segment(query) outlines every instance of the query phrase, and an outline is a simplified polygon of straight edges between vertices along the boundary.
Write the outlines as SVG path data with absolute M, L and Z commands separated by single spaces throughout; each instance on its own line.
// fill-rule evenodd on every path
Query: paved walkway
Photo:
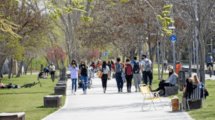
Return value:
M 170 106 L 170 99 L 166 98 L 161 99 L 164 106 L 164 110 L 160 110 L 156 111 L 153 107 L 150 111 L 141 111 L 141 107 L 143 98 L 142 94 L 139 92 L 134 92 L 134 86 L 131 93 L 126 93 L 126 88 L 124 87 L 123 93 L 117 93 L 116 83 L 115 79 L 109 80 L 108 82 L 107 93 L 104 94 L 101 85 L 101 81 L 98 77 L 93 80 L 93 88 L 87 90 L 87 94 L 84 96 L 82 89 L 78 89 L 77 94 L 72 96 L 71 91 L 71 80 L 68 80 L 67 89 L 67 93 L 65 106 L 59 110 L 51 114 L 42 120 L 144 120 L 142 119 L 151 120 L 193 120 L 186 112 L 172 112 Z M 155 101 L 158 110 L 162 108 L 158 101 Z M 150 101 L 146 101 L 145 109 L 148 109 Z

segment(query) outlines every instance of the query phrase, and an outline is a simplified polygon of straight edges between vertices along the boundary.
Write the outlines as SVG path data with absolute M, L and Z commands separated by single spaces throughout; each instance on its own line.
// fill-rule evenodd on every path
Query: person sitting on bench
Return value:
M 166 95 L 165 94 L 165 86 L 175 86 L 176 82 L 178 76 L 177 75 L 174 71 L 172 66 L 168 66 L 169 74 L 169 78 L 168 76 L 167 80 L 164 80 L 164 79 L 160 81 L 159 86 L 156 90 L 152 90 L 152 92 L 161 91 L 159 92 L 160 96 Z

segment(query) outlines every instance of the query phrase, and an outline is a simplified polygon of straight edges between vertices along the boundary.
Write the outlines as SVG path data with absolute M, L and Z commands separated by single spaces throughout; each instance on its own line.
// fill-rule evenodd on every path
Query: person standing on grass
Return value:
M 103 73 L 102 78 L 102 83 L 103 91 L 105 94 L 107 86 L 107 81 L 109 72 L 109 68 L 106 63 L 106 61 L 103 61 L 102 67 L 101 65 L 100 67 L 100 71 Z
M 137 57 L 134 57 L 134 61 L 131 62 L 133 70 L 133 77 L 135 85 L 135 92 L 139 91 L 138 90 L 138 88 L 140 92 L 139 86 L 141 82 L 140 68 L 141 65 L 140 64 L 137 60 Z
M 96 67 L 94 62 L 91 62 L 93 63 L 89 66 L 93 68 L 91 70 L 92 74 L 92 78 L 94 78 L 95 71 Z
M 77 66 L 77 62 L 74 60 L 72 60 L 71 64 L 69 66 L 69 70 L 71 73 L 72 87 L 72 94 L 74 90 L 74 96 L 76 94 L 77 86 L 78 73 L 79 67 Z
M 120 58 L 117 58 L 117 62 L 112 65 L 112 68 L 115 73 L 116 80 L 118 89 L 118 93 L 123 92 L 123 85 L 122 74 L 124 66 L 124 64 L 120 62 Z
M 53 83 L 54 82 L 55 72 L 55 64 L 54 66 L 52 62 L 49 68 L 50 68 L 50 70 Z
M 81 79 L 82 83 L 83 93 L 86 94 L 87 87 L 88 81 L 88 69 L 85 63 L 85 62 L 82 61 L 79 69 L 81 75 Z
M 144 53 L 142 56 L 141 66 L 141 70 L 143 74 L 143 76 L 144 84 L 147 85 L 147 77 L 149 77 L 149 88 L 151 91 L 151 88 L 153 77 L 151 70 L 152 70 L 152 64 L 151 60 L 150 60 L 147 58 L 145 57 L 147 57 Z
M 133 74 L 132 70 L 132 66 L 129 59 L 126 59 L 125 67 L 125 71 L 127 83 L 127 92 L 131 92 L 132 78 L 132 74 Z

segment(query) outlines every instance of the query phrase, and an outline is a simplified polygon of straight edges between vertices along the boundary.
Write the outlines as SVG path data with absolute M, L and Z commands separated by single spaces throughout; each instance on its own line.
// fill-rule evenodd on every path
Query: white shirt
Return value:
M 55 66 L 53 64 L 52 66 L 50 65 L 49 69 L 50 67 L 50 71 L 52 69 L 54 72 L 55 70 Z
M 105 70 L 103 67 L 103 74 L 108 74 L 109 70 L 109 67 L 107 65 Z M 100 66 L 101 72 L 102 70 L 102 66 Z
M 152 64 L 151 60 L 150 60 L 147 58 L 143 60 L 142 59 L 141 63 L 140 63 L 143 68 L 143 71 L 145 71 L 145 67 L 144 69 L 145 65 L 145 61 L 148 60 L 149 60 L 149 63 Z

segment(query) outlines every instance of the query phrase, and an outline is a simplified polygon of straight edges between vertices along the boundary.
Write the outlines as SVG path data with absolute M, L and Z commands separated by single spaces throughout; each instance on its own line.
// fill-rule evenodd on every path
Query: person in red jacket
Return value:
M 120 62 L 120 58 L 117 58 L 117 62 L 112 65 L 112 69 L 115 73 L 115 77 L 117 82 L 118 92 L 118 93 L 123 92 L 123 83 L 122 76 L 122 72 L 124 68 L 124 64 Z
M 125 71 L 127 83 L 127 92 L 131 92 L 132 78 L 133 71 L 131 70 L 133 70 L 132 67 L 132 66 L 129 59 L 126 59 L 125 67 Z

